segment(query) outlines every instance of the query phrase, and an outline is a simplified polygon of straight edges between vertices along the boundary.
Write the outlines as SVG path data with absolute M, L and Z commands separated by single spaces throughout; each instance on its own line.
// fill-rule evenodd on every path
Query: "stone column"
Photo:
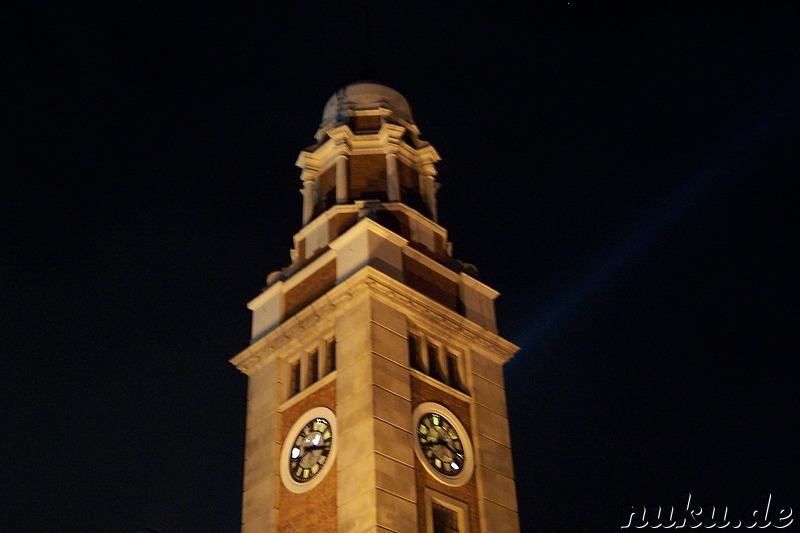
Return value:
M 280 446 L 278 442 L 283 438 L 280 434 L 280 420 L 277 412 L 280 401 L 278 394 L 280 387 L 278 367 L 279 361 L 272 359 L 262 368 L 249 375 L 248 380 L 245 450 L 244 483 L 242 514 L 242 532 L 261 531 L 270 531 L 277 527 L 277 513 L 280 479 L 277 468 L 279 459 Z
M 392 531 L 417 532 L 417 503 L 414 469 L 413 437 L 409 427 L 412 411 L 406 335 L 406 318 L 402 313 L 370 296 L 366 291 L 353 291 L 352 299 L 341 307 L 348 306 L 336 323 L 337 354 L 336 413 L 340 429 L 338 454 L 336 458 L 337 478 L 337 523 L 339 531 Z
M 425 183 L 422 189 L 423 196 L 428 207 L 431 213 L 432 218 L 435 222 L 438 221 L 438 217 L 436 197 L 436 193 L 439 185 L 435 180 L 434 176 L 426 173 L 420 175 L 420 181 Z
M 300 190 L 303 196 L 303 215 L 302 224 L 305 225 L 309 223 L 313 217 L 315 201 L 314 194 L 314 178 L 306 175 L 302 176 L 303 182 L 303 189 Z
M 348 158 L 346 154 L 339 154 L 336 158 L 336 203 L 339 204 L 347 203 L 348 199 L 348 177 L 347 166 Z
M 388 201 L 392 202 L 400 200 L 400 193 L 397 163 L 397 156 L 395 152 L 389 152 L 386 154 L 387 176 L 387 191 Z

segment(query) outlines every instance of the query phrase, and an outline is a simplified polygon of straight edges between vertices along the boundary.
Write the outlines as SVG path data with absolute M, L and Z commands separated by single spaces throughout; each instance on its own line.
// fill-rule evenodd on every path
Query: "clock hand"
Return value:
M 432 447 L 436 445 L 440 445 L 450 451 L 454 457 L 464 458 L 464 453 L 455 449 L 450 445 L 451 439 L 438 439 L 435 441 L 423 444 L 423 446 L 428 448 Z
M 456 450 L 450 446 L 446 444 L 445 446 L 452 452 L 455 457 L 458 457 L 462 459 L 464 458 L 464 456 L 463 452 L 460 452 Z
M 429 441 L 420 444 L 424 449 L 429 449 L 435 446 L 440 445 L 449 450 L 452 454 L 456 456 L 463 457 L 463 455 L 450 446 L 448 440 L 438 439 L 434 441 Z

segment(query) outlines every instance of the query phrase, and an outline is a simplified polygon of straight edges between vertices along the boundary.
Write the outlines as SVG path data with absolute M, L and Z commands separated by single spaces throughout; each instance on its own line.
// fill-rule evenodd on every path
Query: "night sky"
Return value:
M 477 265 L 481 280 L 502 293 L 496 306 L 500 334 L 522 348 L 505 370 L 522 531 L 615 531 L 628 504 L 678 506 L 686 492 L 703 505 L 728 506 L 735 517 L 766 494 L 800 514 L 798 400 L 798 238 L 796 181 L 800 175 L 800 6 L 794 2 L 748 2 L 749 7 L 637 3 L 626 5 L 576 1 L 528 3 L 527 9 L 447 7 L 439 3 L 369 3 L 369 61 L 359 60 L 360 8 L 349 2 L 290 2 L 278 9 L 265 2 L 236 9 L 203 3 L 61 3 L 54 7 L 21 7 L 6 16 L 3 101 L 2 446 L 1 531 L 235 532 L 240 525 L 246 379 L 227 361 L 249 342 L 250 314 L 245 304 L 262 290 L 267 274 L 289 264 L 290 239 L 302 223 L 298 152 L 312 143 L 326 99 L 343 85 L 366 77 L 385 83 L 406 95 L 423 138 L 439 151 L 439 222 L 449 231 L 456 258 Z

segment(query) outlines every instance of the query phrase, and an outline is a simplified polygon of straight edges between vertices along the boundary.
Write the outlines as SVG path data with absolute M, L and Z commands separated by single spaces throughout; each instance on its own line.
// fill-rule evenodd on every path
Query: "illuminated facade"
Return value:
M 497 335 L 493 301 L 499 294 L 475 278 L 475 268 L 454 259 L 446 230 L 437 224 L 435 164 L 440 158 L 432 146 L 421 139 L 405 97 L 384 85 L 363 82 L 346 86 L 328 99 L 314 145 L 301 152 L 296 164 L 302 169 L 303 227 L 295 234 L 290 266 L 269 275 L 266 289 L 248 304 L 253 313 L 251 344 L 230 361 L 248 377 L 242 532 L 283 531 L 519 531 L 519 526 L 502 368 L 518 348 Z

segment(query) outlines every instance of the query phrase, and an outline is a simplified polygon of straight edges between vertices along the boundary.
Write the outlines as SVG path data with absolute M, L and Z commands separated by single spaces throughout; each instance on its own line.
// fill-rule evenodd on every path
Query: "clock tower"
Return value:
M 498 293 L 477 279 L 476 267 L 454 259 L 446 230 L 437 223 L 436 149 L 421 139 L 407 100 L 395 90 L 374 82 L 358 82 L 340 89 L 328 99 L 313 145 L 301 151 L 297 160 L 302 184 L 302 226 L 294 236 L 290 265 L 268 275 L 266 288 L 247 305 L 252 312 L 252 342 L 230 361 L 248 377 L 242 531 L 443 532 L 520 531 L 502 367 L 519 348 L 497 335 L 494 305 Z

